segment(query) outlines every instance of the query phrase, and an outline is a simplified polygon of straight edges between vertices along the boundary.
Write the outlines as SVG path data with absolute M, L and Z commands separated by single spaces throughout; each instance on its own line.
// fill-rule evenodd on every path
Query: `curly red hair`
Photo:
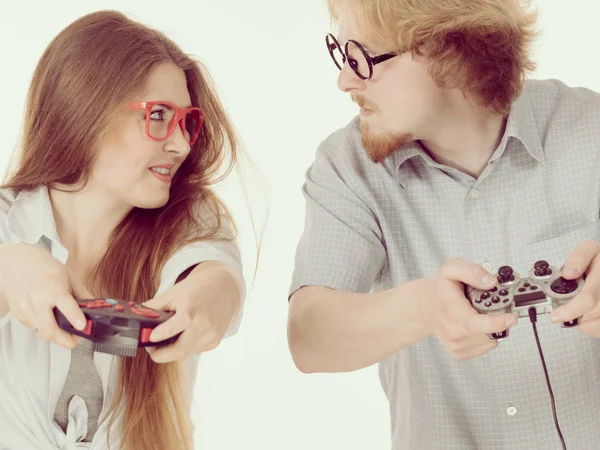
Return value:
M 508 114 L 511 104 L 520 94 L 527 72 L 535 70 L 535 65 L 529 57 L 529 47 L 538 34 L 536 30 L 537 12 L 529 9 L 531 3 L 527 0 L 327 0 L 329 10 L 333 20 L 337 22 L 342 14 L 360 24 L 361 34 L 372 47 L 403 52 L 410 51 L 413 55 L 426 57 L 430 64 L 430 75 L 439 87 L 458 88 L 474 99 L 485 109 L 495 113 Z

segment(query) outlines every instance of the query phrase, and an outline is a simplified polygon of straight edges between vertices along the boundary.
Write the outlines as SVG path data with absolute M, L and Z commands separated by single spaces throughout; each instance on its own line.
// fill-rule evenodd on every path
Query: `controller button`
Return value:
M 489 289 L 489 292 L 496 292 L 498 290 L 497 286 L 492 287 L 494 288 Z
M 140 342 L 142 343 L 146 343 L 150 342 L 150 338 L 151 332 L 154 330 L 151 328 L 142 328 L 140 334 Z
M 508 295 L 509 291 L 507 289 L 503 289 L 499 291 L 499 295 L 504 296 Z
M 527 282 L 522 285 L 526 288 L 531 286 L 531 284 Z
M 491 307 L 492 305 L 493 304 L 489 301 L 486 301 L 485 304 L 486 307 Z
M 482 299 L 486 299 L 490 297 L 490 293 L 489 292 L 486 292 L 482 293 L 481 297 Z
M 132 307 L 131 310 L 133 313 L 144 317 L 153 318 L 159 318 L 160 316 L 158 312 L 142 307 L 137 307 L 139 308 Z
M 537 286 L 533 285 L 528 288 L 532 291 L 537 290 L 538 288 Z
M 578 285 L 578 280 L 567 280 L 562 277 L 560 277 L 552 283 L 551 288 L 553 291 L 559 294 L 568 294 L 573 292 L 577 289 Z
M 505 298 L 503 301 L 503 303 L 507 303 L 511 300 L 509 298 Z
M 495 295 L 492 299 L 492 301 L 495 305 L 496 304 L 500 302 L 500 297 L 496 296 Z
M 93 321 L 88 319 L 86 321 L 86 325 L 82 331 L 81 329 L 81 332 L 87 335 L 91 335 L 93 327 Z
M 482 302 L 482 298 L 479 298 L 479 297 L 475 299 L 475 303 L 480 304 Z
M 526 288 L 524 287 L 522 287 L 517 290 L 520 292 L 525 292 L 526 290 Z
M 503 266 L 499 268 L 497 278 L 500 283 L 506 283 L 514 280 L 514 272 L 512 267 L 508 266 Z
M 574 327 L 578 325 L 579 325 L 579 319 L 577 318 L 573 320 L 568 322 L 564 322 L 563 325 L 565 328 L 569 328 Z
M 507 331 L 505 329 L 505 331 L 498 333 L 492 333 L 492 338 L 497 339 L 503 339 L 507 337 L 508 335 Z

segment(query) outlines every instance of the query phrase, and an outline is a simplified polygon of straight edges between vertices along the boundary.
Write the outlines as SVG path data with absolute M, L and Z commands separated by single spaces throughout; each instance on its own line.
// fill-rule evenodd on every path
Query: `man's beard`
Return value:
M 403 134 L 387 132 L 388 133 L 375 133 L 366 121 L 361 119 L 360 121 L 361 141 L 371 160 L 376 163 L 382 162 L 385 158 L 407 144 L 414 140 L 412 134 L 408 133 L 403 133 Z

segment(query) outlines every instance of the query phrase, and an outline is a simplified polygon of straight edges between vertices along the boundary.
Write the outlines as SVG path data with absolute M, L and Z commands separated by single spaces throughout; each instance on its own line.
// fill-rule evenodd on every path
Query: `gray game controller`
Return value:
M 549 265 L 547 261 L 536 261 L 527 278 L 522 278 L 509 266 L 500 267 L 497 275 L 498 285 L 489 290 L 482 290 L 469 286 L 465 287 L 467 297 L 478 312 L 484 314 L 495 314 L 512 313 L 518 317 L 528 317 L 530 308 L 535 308 L 538 314 L 548 313 L 567 303 L 580 292 L 584 284 L 583 278 L 567 280 L 562 277 L 559 269 Z M 502 339 L 508 336 L 510 331 L 506 330 L 500 333 L 494 333 L 489 336 L 493 339 Z M 580 317 L 572 321 L 562 323 L 562 327 L 573 327 L 579 325 Z

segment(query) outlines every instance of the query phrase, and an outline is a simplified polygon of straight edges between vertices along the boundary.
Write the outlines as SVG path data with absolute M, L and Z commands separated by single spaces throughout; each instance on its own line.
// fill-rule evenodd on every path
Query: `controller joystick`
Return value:
M 538 315 L 548 313 L 567 303 L 583 289 L 584 279 L 567 280 L 562 277 L 559 270 L 551 265 L 546 261 L 540 260 L 533 265 L 527 277 L 521 277 L 509 266 L 503 266 L 499 268 L 497 278 L 501 286 L 486 290 L 482 290 L 469 286 L 465 286 L 466 296 L 478 312 L 484 314 L 498 314 L 511 313 L 518 317 L 528 317 L 530 308 L 535 308 Z M 503 339 L 509 335 L 509 329 L 489 336 L 494 339 Z M 567 328 L 579 325 L 580 317 L 570 322 L 563 322 L 562 327 Z
M 513 268 L 509 266 L 503 266 L 499 268 L 497 276 L 498 282 L 502 284 L 508 283 L 515 280 Z
M 552 271 L 548 262 L 544 260 L 539 260 L 541 261 L 537 261 L 534 265 L 534 275 L 537 277 L 545 277 L 551 275 Z
M 54 315 L 57 323 L 60 328 L 72 334 L 80 336 L 92 341 L 92 349 L 99 352 L 112 354 L 120 356 L 134 357 L 139 347 L 153 346 L 160 347 L 174 343 L 181 333 L 168 339 L 157 342 L 150 342 L 150 335 L 153 329 L 173 316 L 175 312 L 155 310 L 134 302 L 103 298 L 78 300 L 79 305 L 86 318 L 86 327 L 81 331 L 74 328 L 62 313 L 55 306 Z
M 569 280 L 565 279 L 561 276 L 552 283 L 551 286 L 552 291 L 558 294 L 569 294 L 573 292 L 577 289 L 578 285 L 577 280 Z

